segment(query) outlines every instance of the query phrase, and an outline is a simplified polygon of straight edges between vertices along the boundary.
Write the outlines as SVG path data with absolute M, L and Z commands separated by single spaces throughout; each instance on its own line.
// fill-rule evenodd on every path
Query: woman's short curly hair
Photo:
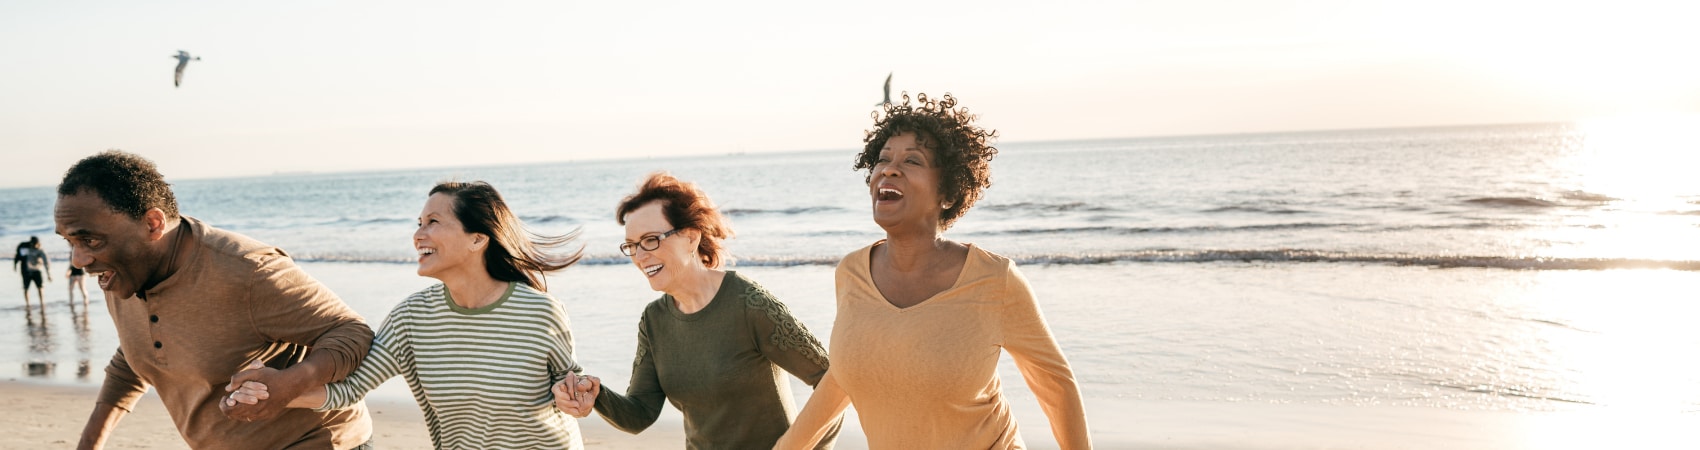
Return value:
M 730 223 L 717 209 L 706 193 L 692 183 L 681 180 L 664 171 L 650 174 L 636 192 L 624 198 L 616 210 L 616 221 L 624 226 L 628 214 L 652 202 L 660 202 L 665 219 L 676 229 L 696 229 L 702 236 L 695 251 L 706 268 L 719 268 L 728 261 L 723 241 L 734 236 Z
M 878 161 L 880 152 L 891 137 L 904 133 L 915 133 L 918 144 L 932 151 L 941 175 L 939 195 L 954 206 L 940 211 L 941 226 L 947 229 L 980 199 L 984 190 L 991 185 L 989 163 L 999 151 L 989 143 L 996 137 L 996 131 L 982 128 L 974 123 L 979 118 L 964 107 L 957 107 L 957 101 L 949 92 L 935 100 L 922 93 L 916 96 L 916 104 L 912 105 L 910 97 L 905 91 L 901 103 L 888 103 L 879 111 L 873 112 L 874 128 L 865 132 L 865 148 L 857 157 L 854 170 L 867 170 L 865 182 L 871 182 L 872 170 Z

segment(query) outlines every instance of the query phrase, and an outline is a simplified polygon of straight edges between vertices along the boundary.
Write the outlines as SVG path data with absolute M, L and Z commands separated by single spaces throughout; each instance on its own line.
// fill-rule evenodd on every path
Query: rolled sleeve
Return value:
M 127 411 L 131 411 L 148 388 L 131 369 L 121 348 L 115 354 L 105 370 L 106 376 L 97 397 L 97 403 L 108 404 Z

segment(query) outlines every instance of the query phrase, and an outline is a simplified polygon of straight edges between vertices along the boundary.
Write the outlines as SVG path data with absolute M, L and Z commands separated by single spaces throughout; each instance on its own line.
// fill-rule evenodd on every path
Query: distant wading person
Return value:
M 616 220 L 625 226 L 626 238 L 619 248 L 662 296 L 648 305 L 639 322 L 637 352 L 625 394 L 600 390 L 600 380 L 593 376 L 588 399 L 573 403 L 565 385 L 557 387 L 556 401 L 566 410 L 584 410 L 594 398 L 594 410 L 617 429 L 636 434 L 654 424 L 667 400 L 685 416 L 686 449 L 750 449 L 771 447 L 789 427 L 795 408 L 785 371 L 814 386 L 827 371 L 828 357 L 818 340 L 767 290 L 737 272 L 721 269 L 726 260 L 722 240 L 732 237 L 732 230 L 705 193 L 694 185 L 662 172 L 652 175 L 617 207 Z M 817 448 L 831 448 L 836 441 L 837 421 L 833 420 Z
M 84 284 L 85 274 L 82 268 L 70 265 L 66 273 L 67 278 L 68 302 L 71 306 L 74 313 L 77 295 L 80 293 L 85 315 L 87 313 L 88 303 L 88 297 L 85 282 Z
M 288 404 L 294 408 L 332 409 L 355 403 L 386 380 L 399 375 L 405 379 L 424 415 L 436 449 L 581 449 L 583 445 L 577 421 L 556 407 L 550 389 L 558 380 L 577 385 L 572 339 L 564 306 L 545 291 L 545 274 L 569 267 L 579 259 L 581 251 L 551 253 L 576 241 L 576 232 L 562 236 L 531 235 L 493 187 L 483 182 L 444 182 L 431 189 L 412 238 L 418 257 L 417 273 L 443 282 L 415 293 L 394 307 L 377 333 L 367 359 L 344 381 L 312 388 Z M 251 382 L 271 369 L 255 369 L 231 378 L 232 406 L 238 409 L 274 401 L 266 383 Z
M 367 446 L 372 425 L 363 404 L 325 411 L 262 409 L 245 421 L 228 420 L 218 409 L 225 393 L 217 389 L 249 362 L 260 361 L 303 383 L 323 384 L 347 376 L 366 354 L 373 334 L 368 326 L 334 294 L 299 268 L 283 251 L 238 234 L 218 229 L 180 214 L 173 193 L 152 162 L 133 154 L 111 150 L 83 159 L 69 169 L 58 187 L 54 214 L 56 232 L 71 244 L 71 265 L 95 274 L 117 333 L 119 348 L 107 367 L 105 380 L 77 448 L 101 448 L 120 419 L 133 408 L 147 389 L 153 386 L 188 447 L 213 449 L 252 448 L 348 449 Z M 280 383 L 272 387 L 275 396 L 292 399 L 306 384 Z
M 43 291 L 43 279 L 44 273 L 47 281 L 52 281 L 49 260 L 41 249 L 41 244 L 39 238 L 32 236 L 29 240 L 19 245 L 14 258 L 14 270 L 19 272 L 22 276 L 26 318 L 29 314 L 30 294 L 29 290 L 32 282 L 35 286 L 37 299 L 42 315 L 45 320 L 45 297 Z
M 1063 450 L 1091 448 L 1082 399 L 1072 372 L 1043 317 L 1030 286 L 1012 261 L 974 245 L 947 240 L 942 234 L 978 200 L 989 183 L 989 163 L 997 151 L 986 142 L 996 134 L 978 127 L 966 109 L 956 109 L 956 100 L 948 94 L 934 102 L 923 94 L 913 106 L 905 93 L 902 103 L 885 105 L 856 160 L 855 170 L 867 169 L 867 190 L 874 220 L 886 233 L 886 238 L 846 255 L 836 270 L 837 313 L 831 341 L 832 367 L 817 387 L 793 427 L 775 448 L 798 449 L 812 444 L 833 418 L 854 403 L 871 449 L 1011 449 L 1024 447 L 996 372 L 1000 349 L 1009 352 L 1049 419 L 1052 432 Z

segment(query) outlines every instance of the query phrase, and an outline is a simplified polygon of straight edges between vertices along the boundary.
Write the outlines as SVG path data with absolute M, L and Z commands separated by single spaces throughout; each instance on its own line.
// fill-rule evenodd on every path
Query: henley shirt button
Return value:
M 157 349 L 162 347 L 162 343 L 158 341 L 155 341 L 153 345 L 156 349 Z
M 156 323 L 159 321 L 159 317 L 156 315 L 151 315 L 150 317 L 150 321 Z

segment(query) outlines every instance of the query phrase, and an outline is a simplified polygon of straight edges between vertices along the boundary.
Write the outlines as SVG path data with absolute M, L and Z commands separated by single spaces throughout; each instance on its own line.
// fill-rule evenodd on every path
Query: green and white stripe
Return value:
M 508 292 L 493 305 L 471 310 L 454 304 L 441 283 L 414 294 L 393 309 L 376 336 L 365 360 L 347 379 L 328 385 L 328 400 L 321 410 L 351 406 L 382 382 L 399 374 L 404 377 L 424 414 L 437 449 L 513 448 L 582 449 L 577 421 L 555 408 L 550 387 L 567 373 L 581 370 L 574 361 L 567 314 L 561 304 L 547 294 L 520 283 L 510 283 Z

